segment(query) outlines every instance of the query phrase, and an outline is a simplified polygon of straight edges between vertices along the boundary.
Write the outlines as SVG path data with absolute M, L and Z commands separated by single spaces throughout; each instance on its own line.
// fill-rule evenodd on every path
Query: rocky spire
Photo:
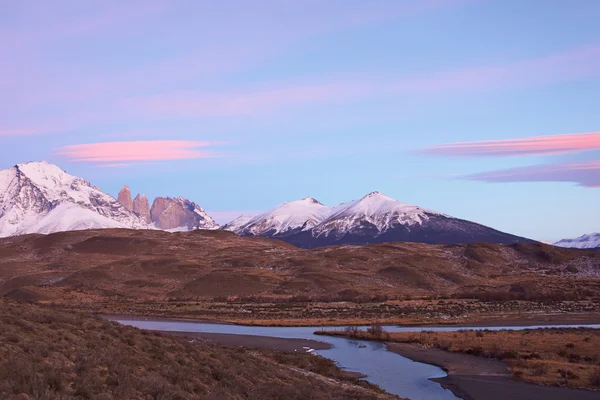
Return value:
M 142 218 L 148 223 L 152 222 L 151 221 L 150 210 L 149 202 L 145 195 L 137 194 L 133 201 L 133 212 L 140 216 Z
M 130 189 L 126 184 L 120 191 L 118 194 L 118 200 L 127 210 L 132 211 L 133 211 L 133 206 Z

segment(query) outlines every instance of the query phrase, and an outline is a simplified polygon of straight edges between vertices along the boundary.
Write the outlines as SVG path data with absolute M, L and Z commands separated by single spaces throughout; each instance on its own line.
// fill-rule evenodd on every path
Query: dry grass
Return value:
M 42 400 L 87 399 L 103 400 L 118 399 L 173 399 L 376 399 L 389 397 L 370 388 L 356 386 L 349 380 L 341 381 L 341 373 L 331 361 L 307 354 L 294 354 L 284 355 L 273 352 L 229 348 L 203 343 L 190 343 L 184 339 L 140 330 L 80 314 L 59 312 L 51 309 L 27 304 L 0 302 L 0 399 L 38 399 Z
M 417 300 L 376 302 L 370 303 L 336 302 L 265 303 L 193 301 L 183 302 L 154 301 L 126 302 L 102 302 L 74 304 L 70 302 L 55 302 L 58 307 L 104 314 L 137 315 L 170 318 L 175 318 L 269 326 L 326 326 L 367 325 L 376 320 L 384 324 L 450 324 L 488 321 L 492 324 L 509 320 L 526 322 L 530 320 L 537 324 L 551 324 L 557 321 L 572 323 L 600 322 L 600 299 L 576 302 L 537 302 L 515 301 L 491 302 L 452 299 L 450 300 Z
M 431 296 L 450 298 L 463 297 L 484 300 L 581 300 L 600 295 L 600 253 L 556 248 L 539 244 L 526 244 L 511 246 L 481 244 L 446 246 L 415 243 L 389 243 L 366 246 L 335 246 L 309 250 L 299 249 L 280 241 L 263 238 L 240 237 L 230 232 L 216 231 L 175 232 L 115 230 L 64 232 L 47 235 L 30 235 L 0 239 L 0 294 L 23 300 L 62 300 L 74 303 L 120 300 L 126 302 L 147 301 L 199 301 L 228 299 L 250 303 L 273 302 L 316 302 L 347 301 L 363 303 Z
M 385 332 L 377 334 L 371 332 L 348 329 L 343 332 L 325 332 L 334 335 L 386 341 L 417 344 L 421 346 L 436 348 L 451 352 L 456 352 L 497 359 L 504 360 L 515 378 L 538 384 L 595 389 L 600 390 L 600 331 L 595 329 L 584 329 L 555 328 L 547 329 L 484 331 L 465 330 L 454 332 L 435 332 L 425 331 L 418 333 L 397 333 Z

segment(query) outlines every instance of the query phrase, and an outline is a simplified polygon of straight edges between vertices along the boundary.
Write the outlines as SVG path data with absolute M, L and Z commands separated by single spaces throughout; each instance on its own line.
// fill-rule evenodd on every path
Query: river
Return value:
M 448 399 L 459 399 L 453 393 L 430 379 L 447 376 L 440 367 L 417 362 L 388 351 L 384 343 L 326 336 L 314 336 L 316 330 L 339 330 L 344 328 L 336 327 L 264 327 L 190 322 L 117 318 L 113 320 L 123 324 L 149 330 L 183 332 L 197 332 L 254 335 L 259 336 L 316 340 L 333 345 L 331 349 L 312 351 L 334 361 L 345 370 L 358 372 L 366 376 L 366 380 L 379 386 L 390 393 L 415 400 Z M 576 327 L 600 328 L 600 325 L 562 325 L 560 326 L 523 326 L 501 327 L 407 327 L 385 326 L 387 332 L 419 332 L 423 330 L 434 331 L 455 331 L 463 329 L 492 330 L 509 329 L 514 330 L 559 327 L 563 328 Z

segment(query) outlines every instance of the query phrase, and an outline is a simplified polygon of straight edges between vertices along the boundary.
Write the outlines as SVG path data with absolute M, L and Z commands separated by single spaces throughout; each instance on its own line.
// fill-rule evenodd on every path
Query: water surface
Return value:
M 439 367 L 414 361 L 387 350 L 386 345 L 380 342 L 358 340 L 346 338 L 314 335 L 315 330 L 344 330 L 339 327 L 266 327 L 220 324 L 173 321 L 115 319 L 119 323 L 149 330 L 184 332 L 222 333 L 316 340 L 329 343 L 334 348 L 313 351 L 338 363 L 343 369 L 360 373 L 366 376 L 366 380 L 379 386 L 390 393 L 415 400 L 445 399 L 458 399 L 453 393 L 434 382 L 429 378 L 445 377 L 446 373 Z M 579 327 L 600 328 L 600 325 L 561 325 L 559 326 L 522 326 L 500 327 L 411 327 L 385 326 L 387 332 L 453 331 L 466 329 L 485 330 L 497 330 L 506 329 L 515 330 L 558 327 L 563 328 L 575 328 Z

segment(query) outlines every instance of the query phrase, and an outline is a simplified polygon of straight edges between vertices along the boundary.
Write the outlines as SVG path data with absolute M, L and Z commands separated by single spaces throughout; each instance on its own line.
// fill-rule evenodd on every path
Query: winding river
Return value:
M 417 362 L 388 351 L 386 345 L 379 342 L 363 341 L 338 337 L 316 336 L 312 333 L 318 330 L 339 330 L 344 329 L 339 327 L 265 327 L 219 324 L 173 321 L 120 319 L 114 319 L 119 323 L 149 330 L 237 334 L 271 337 L 317 340 L 331 344 L 333 348 L 313 351 L 336 362 L 345 370 L 358 372 L 366 376 L 366 380 L 379 386 L 390 393 L 415 400 L 445 399 L 458 399 L 453 393 L 430 379 L 447 376 L 440 367 Z M 491 330 L 510 329 L 514 330 L 559 327 L 584 327 L 600 329 L 600 325 L 562 325 L 560 326 L 542 326 L 482 327 L 471 328 L 465 327 L 406 327 L 388 326 L 384 328 L 390 332 L 418 332 L 423 330 L 434 331 L 455 331 L 463 329 Z

